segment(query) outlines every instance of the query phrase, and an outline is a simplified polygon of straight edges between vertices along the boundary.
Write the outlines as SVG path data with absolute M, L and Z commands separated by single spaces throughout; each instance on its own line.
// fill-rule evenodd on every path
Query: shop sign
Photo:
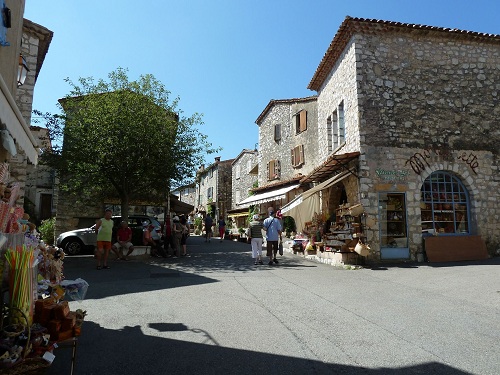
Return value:
M 407 177 L 409 173 L 409 171 L 404 169 L 398 170 L 387 170 L 379 168 L 375 171 L 379 179 L 386 181 L 407 181 Z

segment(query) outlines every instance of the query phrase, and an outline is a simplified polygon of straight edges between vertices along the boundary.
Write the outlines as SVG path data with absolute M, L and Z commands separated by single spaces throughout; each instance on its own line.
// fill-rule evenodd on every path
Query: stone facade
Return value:
M 37 224 L 42 220 L 52 217 L 53 211 L 53 196 L 55 184 L 55 171 L 45 165 L 36 165 L 28 164 L 26 167 L 26 179 L 24 205 L 25 211 L 31 215 L 31 219 Z M 32 133 L 36 138 L 42 149 L 46 149 L 51 147 L 47 128 L 32 126 L 30 128 Z
M 484 240 L 491 255 L 500 249 L 500 229 L 498 225 L 500 174 L 498 169 L 500 142 L 499 114 L 500 74 L 500 40 L 499 36 L 399 23 L 347 18 L 341 26 L 308 87 L 318 91 L 318 120 L 321 138 L 326 137 L 327 117 L 341 101 L 345 112 L 345 145 L 338 153 L 359 151 L 359 199 L 368 215 L 379 219 L 379 193 L 384 192 L 404 192 L 406 201 L 410 257 L 414 259 L 422 249 L 421 190 L 425 180 L 434 172 L 443 171 L 457 177 L 466 188 L 470 197 L 470 234 L 480 234 Z M 376 228 L 366 233 L 373 251 L 372 258 L 380 259 L 380 231 Z M 328 154 L 326 144 L 320 144 L 322 158 Z
M 318 114 L 316 97 L 280 100 L 271 100 L 267 106 L 256 121 L 259 128 L 259 149 L 258 162 L 259 166 L 258 179 L 259 187 L 263 187 L 277 181 L 286 181 L 298 176 L 306 175 L 319 163 L 318 146 L 319 138 L 317 122 Z M 292 163 L 291 151 L 298 146 L 303 146 L 303 153 L 304 157 L 303 164 L 294 167 Z M 279 161 L 280 169 L 277 179 L 268 179 L 268 163 L 272 160 Z M 307 129 L 298 133 L 296 123 L 299 112 L 303 110 L 307 112 Z M 275 139 L 275 128 L 279 124 L 281 128 L 279 139 Z
M 258 152 L 255 150 L 244 149 L 234 160 L 232 164 L 232 210 L 242 208 L 236 204 L 248 197 L 250 191 L 254 186 L 258 179 L 257 172 L 253 172 L 258 168 L 255 168 L 258 161 L 257 156 Z
M 216 157 L 215 162 L 206 168 L 202 165 L 197 174 L 195 209 L 199 214 L 205 214 L 209 205 L 211 206 L 216 216 L 222 215 L 226 218 L 227 212 L 232 207 L 232 169 L 231 165 L 234 159 L 220 161 L 220 157 Z
M 170 193 L 176 196 L 179 200 L 180 201 L 186 203 L 190 205 L 195 206 L 196 198 L 196 187 L 194 183 L 189 185 L 181 187 Z
M 45 28 L 28 20 L 24 19 L 21 46 L 21 53 L 25 59 L 29 70 L 23 85 L 17 87 L 15 95 L 15 100 L 21 114 L 27 124 L 31 124 L 31 118 L 34 90 L 37 78 L 53 35 L 52 31 Z M 27 174 L 35 170 L 35 165 L 28 165 L 28 159 L 22 149 L 17 145 L 18 154 L 10 159 L 11 182 L 14 182 L 20 185 L 19 198 L 16 204 L 24 205 L 25 187 L 27 180 Z M 32 134 L 34 139 L 38 139 L 36 134 Z

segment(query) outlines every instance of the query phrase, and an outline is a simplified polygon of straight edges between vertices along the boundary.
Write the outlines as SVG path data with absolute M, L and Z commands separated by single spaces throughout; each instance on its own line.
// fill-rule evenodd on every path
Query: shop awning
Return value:
M 332 177 L 321 183 L 306 191 L 302 194 L 303 198 L 304 199 L 305 199 L 316 193 L 333 185 L 339 182 L 344 179 L 352 173 L 349 171 L 344 171 Z
M 281 208 L 281 213 L 285 216 L 293 216 L 298 232 L 303 231 L 304 223 L 312 218 L 315 213 L 319 213 L 320 209 L 320 202 L 318 192 L 338 183 L 350 175 L 351 171 L 344 171 L 334 176 L 312 188 L 306 191 Z
M 25 154 L 30 162 L 36 165 L 38 160 L 39 151 L 37 142 L 31 132 L 13 98 L 4 81 L 0 75 L 0 120 L 2 124 L 8 131 L 19 147 Z
M 253 195 L 236 204 L 239 206 L 253 204 L 258 204 L 273 201 L 279 199 L 286 198 L 286 193 L 298 187 L 300 185 L 299 184 L 293 185 L 274 190 L 258 194 Z
M 323 164 L 317 167 L 308 175 L 301 180 L 302 184 L 309 182 L 319 182 L 323 181 L 329 177 L 337 171 L 342 170 L 349 170 L 348 165 L 351 161 L 357 158 L 360 154 L 360 152 L 350 152 L 352 153 L 334 154 L 330 155 Z
M 227 216 L 230 217 L 245 217 L 249 215 L 248 210 L 247 212 L 241 213 L 228 213 Z

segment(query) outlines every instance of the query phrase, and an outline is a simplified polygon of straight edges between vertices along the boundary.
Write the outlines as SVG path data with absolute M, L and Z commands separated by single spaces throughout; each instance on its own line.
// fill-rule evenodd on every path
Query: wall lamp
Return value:
M 24 84 L 27 76 L 27 74 L 29 71 L 26 60 L 20 53 L 19 60 L 18 72 L 17 83 L 18 87 Z

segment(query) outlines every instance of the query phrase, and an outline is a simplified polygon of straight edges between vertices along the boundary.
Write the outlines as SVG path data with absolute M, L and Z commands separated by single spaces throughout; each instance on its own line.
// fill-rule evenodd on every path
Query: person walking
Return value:
M 264 220 L 263 226 L 266 233 L 267 246 L 267 250 L 266 255 L 270 258 L 268 265 L 278 264 L 279 263 L 276 257 L 278 250 L 278 241 L 281 241 L 282 237 L 282 227 L 280 221 L 275 217 L 275 213 L 273 207 L 268 208 L 269 217 Z
M 171 248 L 173 253 L 175 251 L 174 247 L 173 236 L 172 227 L 173 229 L 173 223 L 171 218 L 170 215 L 166 215 L 165 218 L 163 231 L 164 247 L 164 251 L 166 255 L 166 256 L 170 256 L 169 246 Z
M 95 254 L 97 262 L 97 270 L 106 269 L 111 268 L 107 265 L 107 261 L 112 245 L 112 232 L 114 223 L 112 219 L 112 209 L 105 209 L 104 217 L 98 220 L 95 227 L 95 231 L 97 234 L 97 245 Z
M 263 234 L 262 236 L 263 225 L 258 214 L 253 215 L 253 220 L 249 223 L 248 232 L 251 245 L 252 253 L 252 257 L 254 260 L 254 265 L 263 264 L 262 258 L 262 254 Z
M 190 230 L 189 225 L 184 215 L 180 219 L 180 223 L 182 227 L 182 236 L 180 241 L 181 249 L 181 256 L 186 256 L 187 254 L 187 238 L 188 238 L 190 234 Z
M 205 229 L 206 235 L 205 242 L 210 242 L 211 236 L 212 238 L 212 234 L 213 220 L 209 213 L 204 220 Z
M 174 248 L 174 252 L 173 256 L 176 257 L 180 257 L 181 255 L 181 241 L 182 237 L 183 229 L 178 216 L 174 216 L 173 221 L 173 225 L 172 229 L 173 235 Z
M 226 224 L 225 220 L 224 220 L 222 215 L 221 215 L 218 221 L 219 232 L 220 242 L 221 242 L 224 240 L 225 236 L 225 230 Z

